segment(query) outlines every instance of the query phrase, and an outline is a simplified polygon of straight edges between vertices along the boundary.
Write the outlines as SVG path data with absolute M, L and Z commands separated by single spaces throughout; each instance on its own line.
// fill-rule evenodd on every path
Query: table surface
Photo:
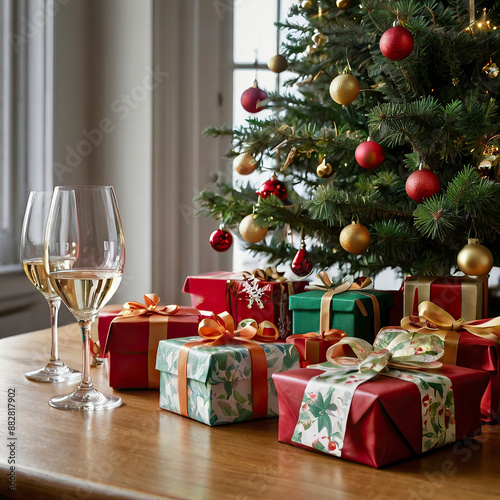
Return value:
M 417 500 L 430 498 L 480 500 L 500 497 L 500 426 L 484 426 L 480 437 L 443 448 L 380 470 L 280 443 L 277 439 L 277 418 L 216 427 L 210 427 L 158 408 L 158 391 L 113 391 L 108 387 L 105 367 L 92 367 L 92 375 L 96 387 L 103 392 L 118 392 L 124 401 L 119 409 L 86 413 L 61 411 L 49 407 L 48 400 L 54 395 L 70 392 L 75 385 L 28 382 L 23 374 L 44 364 L 49 352 L 49 330 L 43 330 L 0 340 L 0 392 L 1 396 L 0 497 L 82 499 L 111 498 L 148 499 L 157 498 L 190 499 L 275 499 L 284 494 L 288 499 L 317 498 L 352 499 L 356 498 Z M 59 329 L 61 359 L 74 368 L 81 365 L 81 343 L 78 327 L 71 325 Z M 14 447 L 16 492 L 9 491 L 6 478 L 11 466 L 7 462 L 12 456 L 7 421 L 8 391 L 15 389 L 15 436 Z

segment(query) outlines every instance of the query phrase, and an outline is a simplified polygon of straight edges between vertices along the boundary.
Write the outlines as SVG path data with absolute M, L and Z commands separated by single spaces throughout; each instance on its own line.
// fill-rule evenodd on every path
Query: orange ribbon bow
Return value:
M 165 306 L 159 306 L 160 298 L 157 294 L 144 294 L 145 305 L 135 301 L 126 302 L 123 306 L 123 310 L 112 321 L 109 328 L 103 353 L 107 354 L 108 343 L 112 329 L 113 323 L 129 321 L 136 317 L 143 316 L 149 316 L 148 358 L 148 386 L 154 388 L 159 387 L 159 372 L 155 369 L 156 357 L 159 341 L 167 338 L 168 321 L 168 317 L 178 313 L 182 315 L 184 312 L 179 310 L 179 306 L 174 304 Z M 194 310 L 191 308 L 184 308 L 185 314 L 193 314 Z
M 123 309 L 120 314 L 122 316 L 133 316 L 155 314 L 166 315 L 170 315 L 174 314 L 178 311 L 179 307 L 178 305 L 172 305 L 157 307 L 161 299 L 158 295 L 153 293 L 153 294 L 144 294 L 145 305 L 139 302 L 133 301 L 127 302 L 123 305 Z
M 199 325 L 198 332 L 202 340 L 185 343 L 180 349 L 178 361 L 178 388 L 180 412 L 183 416 L 188 416 L 187 366 L 189 351 L 193 346 L 204 346 L 209 347 L 242 343 L 249 350 L 251 359 L 252 387 L 252 419 L 267 417 L 268 405 L 267 360 L 264 349 L 256 342 L 271 342 L 279 339 L 279 330 L 270 321 L 264 321 L 259 326 L 255 320 L 243 320 L 235 330 L 233 317 L 229 313 L 225 312 L 202 320 Z

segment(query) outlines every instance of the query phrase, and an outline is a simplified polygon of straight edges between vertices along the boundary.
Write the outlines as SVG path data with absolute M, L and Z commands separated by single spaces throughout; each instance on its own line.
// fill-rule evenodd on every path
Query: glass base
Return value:
M 116 396 L 102 394 L 93 387 L 91 388 L 78 388 L 70 394 L 54 397 L 49 401 L 49 405 L 57 409 L 77 411 L 89 411 L 104 410 L 119 407 L 122 403 L 121 398 Z
M 61 361 L 50 361 L 44 368 L 30 372 L 24 374 L 28 380 L 50 383 L 69 382 L 79 382 L 81 379 L 81 373 L 67 366 Z

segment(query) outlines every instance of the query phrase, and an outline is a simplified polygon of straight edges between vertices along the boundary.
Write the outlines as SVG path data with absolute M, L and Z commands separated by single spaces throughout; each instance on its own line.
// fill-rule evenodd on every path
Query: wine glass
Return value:
M 125 262 L 125 248 L 122 226 L 115 194 L 111 186 L 61 186 L 55 188 L 46 228 L 43 262 L 51 284 L 56 292 L 75 317 L 81 329 L 83 345 L 83 367 L 81 381 L 76 390 L 67 395 L 53 397 L 48 404 L 57 409 L 87 411 L 109 409 L 120 406 L 122 402 L 120 397 L 101 394 L 93 385 L 90 369 L 90 330 L 99 310 L 110 300 L 120 284 Z
M 27 379 L 43 382 L 77 382 L 81 377 L 81 373 L 69 367 L 59 359 L 58 352 L 57 321 L 61 300 L 52 287 L 49 281 L 42 262 L 45 226 L 50 207 L 53 192 L 32 191 L 29 196 L 25 212 L 22 228 L 20 246 L 20 257 L 25 273 L 33 285 L 46 299 L 50 308 L 51 329 L 52 333 L 50 358 L 45 367 L 25 374 Z

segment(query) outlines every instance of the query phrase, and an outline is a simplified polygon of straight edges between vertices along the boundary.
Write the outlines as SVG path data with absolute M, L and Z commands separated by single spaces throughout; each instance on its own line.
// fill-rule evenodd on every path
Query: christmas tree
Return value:
M 296 262 L 292 267 L 298 275 L 309 273 L 308 258 L 317 271 L 337 264 L 344 273 L 373 276 L 389 267 L 401 274 L 448 276 L 459 269 L 470 275 L 483 275 L 500 262 L 500 112 L 496 98 L 500 85 L 499 69 L 500 55 L 499 2 L 408 0 L 395 1 L 383 0 L 310 0 L 291 8 L 290 16 L 302 16 L 306 22 L 285 22 L 280 25 L 287 37 L 280 56 L 269 63 L 277 73 L 287 66 L 295 75 L 285 83 L 291 90 L 267 95 L 256 87 L 241 96 L 245 109 L 255 112 L 240 129 L 210 128 L 205 133 L 214 136 L 231 135 L 233 142 L 229 155 L 239 173 L 249 174 L 249 182 L 235 186 L 221 183 L 219 192 L 203 191 L 198 198 L 203 214 L 239 229 L 250 250 L 276 264 Z M 252 171 L 269 168 L 269 180 L 260 187 L 252 184 Z M 291 230 L 299 235 L 305 249 L 300 253 L 288 236 Z M 259 119 L 258 113 L 262 107 L 273 108 L 272 117 Z M 469 238 L 477 239 L 481 245 L 467 246 Z

